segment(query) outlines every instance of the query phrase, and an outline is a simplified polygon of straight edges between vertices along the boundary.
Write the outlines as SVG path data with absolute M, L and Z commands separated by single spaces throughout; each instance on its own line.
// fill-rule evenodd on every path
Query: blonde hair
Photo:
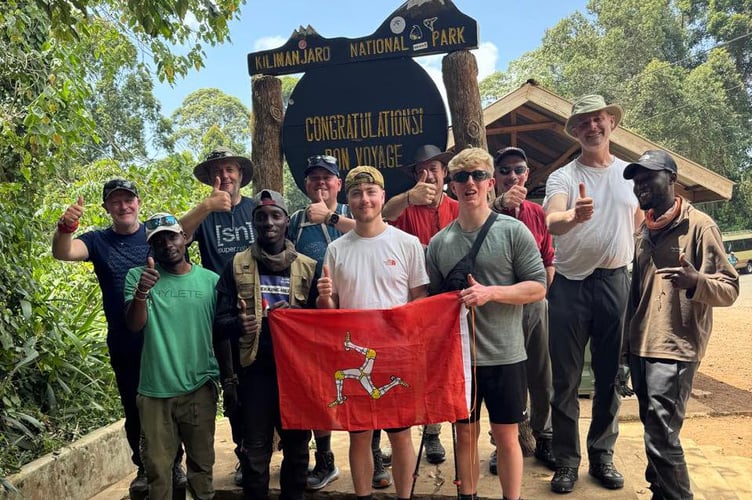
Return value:
M 461 170 L 477 169 L 479 168 L 487 171 L 492 174 L 494 173 L 493 158 L 485 149 L 476 147 L 471 147 L 461 151 L 451 159 L 447 166 L 450 174 L 454 173 Z

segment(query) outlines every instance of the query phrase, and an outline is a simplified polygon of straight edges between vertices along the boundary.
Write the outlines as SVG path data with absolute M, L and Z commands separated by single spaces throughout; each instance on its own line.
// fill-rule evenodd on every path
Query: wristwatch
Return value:
M 340 216 L 335 212 L 333 212 L 329 214 L 327 222 L 327 225 L 334 226 L 339 222 Z

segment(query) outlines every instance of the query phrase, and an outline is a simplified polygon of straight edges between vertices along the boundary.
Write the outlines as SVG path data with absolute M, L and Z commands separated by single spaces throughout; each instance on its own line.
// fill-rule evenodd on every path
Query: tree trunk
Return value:
M 452 129 L 454 140 L 454 150 L 458 152 L 468 147 L 479 147 L 487 150 L 487 144 L 478 84 L 477 80 L 478 72 L 475 57 L 468 51 L 457 51 L 449 54 L 443 58 L 442 63 L 443 80 L 447 91 L 447 95 L 451 116 Z
M 529 418 L 518 425 L 518 436 L 520 445 L 522 449 L 523 456 L 528 457 L 534 454 L 536 442 L 532 432 Z
M 252 126 L 252 160 L 254 165 L 253 178 L 253 193 L 257 193 L 260 189 L 271 189 L 281 193 L 283 189 L 283 165 L 281 135 L 283 120 L 283 108 L 281 80 L 272 76 L 262 75 L 252 77 L 252 107 L 253 111 Z

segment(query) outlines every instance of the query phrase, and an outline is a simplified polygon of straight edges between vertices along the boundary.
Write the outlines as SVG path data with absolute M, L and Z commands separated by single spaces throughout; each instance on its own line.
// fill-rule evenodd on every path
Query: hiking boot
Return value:
M 596 479 L 597 479 L 602 486 L 608 489 L 621 489 L 624 485 L 624 479 L 622 474 L 614 467 L 613 463 L 608 463 L 604 464 L 591 464 L 589 468 L 589 474 Z
M 372 481 L 372 487 L 376 489 L 381 489 L 389 487 L 392 483 L 392 478 L 390 472 L 385 469 L 381 452 L 380 450 L 373 450 L 374 471 Z
M 236 465 L 233 476 L 233 480 L 235 485 L 238 486 L 242 486 L 243 484 L 243 475 L 242 468 L 240 463 L 239 461 Z
M 391 467 L 392 463 L 392 452 L 391 447 L 388 445 L 383 448 L 381 448 L 382 464 L 383 462 L 384 467 Z
M 489 470 L 490 474 L 494 475 L 498 475 L 498 471 L 497 452 L 495 449 L 490 456 L 489 461 Z
M 554 472 L 556 469 L 556 465 L 555 458 L 552 451 L 552 444 L 550 439 L 540 439 L 536 441 L 536 447 L 534 453 L 535 458 L 544 464 L 548 468 Z
M 187 477 L 185 471 L 180 463 L 175 463 L 173 467 L 173 485 L 177 488 L 181 489 L 186 488 L 187 484 Z
M 439 464 L 445 461 L 445 450 L 440 441 L 438 434 L 427 434 L 425 437 L 425 449 L 427 461 L 432 464 Z
M 129 491 L 136 493 L 144 493 L 148 491 L 148 483 L 145 472 L 143 466 L 138 468 L 137 474 L 130 484 Z
M 576 467 L 558 467 L 555 471 L 555 473 L 551 482 L 551 490 L 556 493 L 569 493 L 573 491 L 575 483 L 578 478 L 578 472 Z
M 312 490 L 318 490 L 322 488 L 332 481 L 338 478 L 339 471 L 334 462 L 334 455 L 331 451 L 324 452 L 315 452 L 315 464 L 314 468 L 307 478 L 307 489 Z

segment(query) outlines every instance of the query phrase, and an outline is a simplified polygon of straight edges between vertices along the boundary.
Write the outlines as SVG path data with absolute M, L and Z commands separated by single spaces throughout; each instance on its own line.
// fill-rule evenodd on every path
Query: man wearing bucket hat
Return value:
M 620 403 L 614 384 L 618 370 L 625 308 L 629 289 L 627 266 L 633 257 L 635 228 L 642 222 L 642 213 L 629 183 L 622 176 L 627 163 L 610 154 L 610 137 L 622 117 L 622 108 L 615 104 L 607 105 L 601 95 L 587 95 L 575 101 L 565 131 L 581 145 L 581 155 L 549 176 L 543 205 L 549 231 L 554 237 L 556 274 L 548 293 L 549 311 L 549 339 L 554 391 L 552 403 L 553 450 L 557 468 L 551 483 L 552 492 L 563 493 L 573 492 L 581 459 L 578 424 L 579 418 L 578 388 L 582 372 L 585 346 L 590 341 L 595 390 L 591 421 L 587 439 L 589 473 L 607 489 L 623 488 L 624 478 L 613 465 L 613 452 L 618 433 L 618 411 Z
M 218 279 L 216 273 L 189 262 L 185 258 L 187 239 L 176 217 L 167 213 L 157 213 L 145 221 L 146 237 L 153 254 L 146 259 L 146 264 L 129 270 L 125 282 L 125 320 L 133 338 L 143 338 L 137 401 L 144 439 L 143 460 L 149 487 L 149 498 L 172 498 L 173 486 L 171 473 L 175 450 L 183 443 L 187 457 L 188 487 L 194 498 L 212 498 L 214 494 L 212 469 L 215 461 L 214 439 L 219 372 L 213 349 L 213 325 L 216 302 L 215 286 Z
M 454 154 L 447 152 L 443 152 L 436 146 L 429 144 L 418 148 L 415 155 L 415 160 L 412 164 L 400 167 L 400 171 L 416 181 L 415 186 L 403 193 L 394 196 L 384 205 L 382 216 L 396 227 L 418 237 L 424 247 L 428 245 L 430 238 L 456 218 L 458 214 L 458 202 L 444 193 L 444 186 L 447 179 L 447 164 Z M 426 456 L 431 457 L 430 451 Z
M 654 498 L 679 499 L 692 498 L 689 475 L 679 436 L 696 371 L 705 352 L 712 328 L 712 307 L 733 305 L 739 293 L 738 275 L 726 257 L 721 233 L 713 220 L 673 192 L 677 176 L 677 167 L 672 157 L 664 151 L 646 151 L 637 161 L 628 165 L 624 171 L 624 177 L 633 181 L 635 194 L 646 217 L 637 237 L 629 304 L 627 309 L 624 345 L 624 361 L 631 369 L 633 387 L 638 400 L 640 418 L 644 426 L 644 440 L 648 462 L 645 474 Z
M 252 178 L 253 164 L 248 158 L 236 154 L 224 147 L 219 147 L 206 155 L 205 160 L 194 167 L 194 176 L 201 182 L 212 187 L 212 193 L 198 205 L 182 217 L 181 223 L 187 235 L 198 242 L 202 266 L 219 274 L 232 259 L 234 255 L 248 248 L 255 240 L 255 234 L 252 222 L 252 213 L 255 205 L 252 199 L 242 195 L 240 189 L 249 184 Z M 225 395 L 230 404 L 227 408 L 236 454 L 240 459 L 241 440 L 242 433 L 240 420 L 231 411 L 232 403 L 235 399 L 231 393 L 233 388 L 227 386 Z M 232 355 L 237 364 L 237 346 L 231 341 L 232 354 L 219 352 L 217 356 Z M 242 484 L 242 473 L 239 463 L 236 468 L 235 481 L 237 485 Z M 232 380 L 234 373 L 222 373 L 222 381 Z
M 425 296 L 428 279 L 423 248 L 417 238 L 385 223 L 381 215 L 385 199 L 384 180 L 378 169 L 370 166 L 358 166 L 348 172 L 345 182 L 348 203 L 356 223 L 355 228 L 329 245 L 325 256 L 322 276 L 318 281 L 317 307 L 331 309 L 388 309 Z M 392 448 L 392 468 L 397 498 L 410 498 L 412 477 L 416 461 L 409 428 L 386 429 Z M 356 496 L 370 498 L 373 484 L 372 431 L 350 432 L 350 466 Z M 383 262 L 390 262 L 389 266 L 384 266 Z

